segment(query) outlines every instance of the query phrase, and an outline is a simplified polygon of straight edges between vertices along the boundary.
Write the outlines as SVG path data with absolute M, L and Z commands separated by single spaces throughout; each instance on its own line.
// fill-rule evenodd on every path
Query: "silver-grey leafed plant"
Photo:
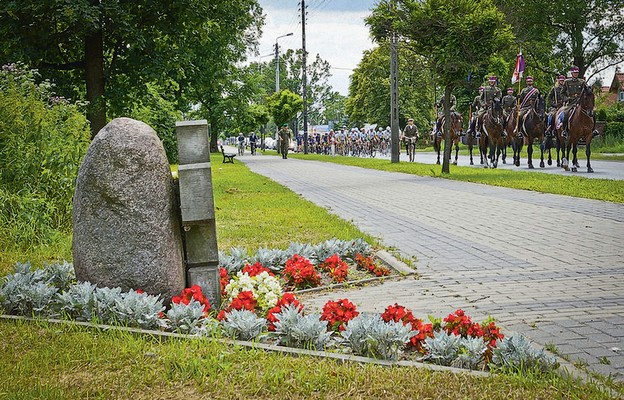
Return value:
M 263 267 L 267 268 L 276 273 L 280 273 L 283 269 L 285 265 L 286 261 L 289 257 L 287 251 L 276 249 L 259 248 L 253 256 L 251 257 L 250 262 L 251 263 L 259 262 Z
M 293 255 L 297 254 L 306 258 L 310 260 L 314 260 L 315 254 L 315 248 L 313 245 L 296 242 L 292 242 L 289 247 L 286 251 L 286 257 L 290 259 Z
M 396 360 L 412 337 L 418 333 L 402 323 L 393 321 L 386 322 L 378 315 L 360 314 L 347 323 L 345 330 L 341 332 L 341 336 L 353 351 L 356 354 L 379 359 L 392 360 Z
M 172 303 L 170 308 L 167 312 L 167 328 L 172 331 L 187 334 L 198 334 L 206 332 L 206 321 L 210 318 L 205 318 L 204 311 L 204 305 L 193 299 L 188 304 L 180 303 Z
M 223 329 L 225 335 L 242 340 L 253 340 L 261 334 L 267 323 L 266 319 L 259 317 L 251 311 L 247 310 L 232 310 L 225 314 L 225 318 L 221 322 Z
M 144 329 L 156 329 L 165 327 L 165 321 L 160 318 L 160 313 L 164 311 L 163 301 L 158 297 L 130 290 L 129 292 L 123 293 L 121 297 L 116 300 L 114 310 L 118 323 L 133 327 L 138 327 Z
M 279 342 L 287 346 L 310 349 L 322 350 L 328 345 L 332 333 L 327 331 L 327 322 L 320 320 L 319 314 L 304 315 L 303 312 L 293 305 L 289 305 L 282 308 L 281 312 L 276 314 L 275 331 L 279 338 Z
M 459 345 L 460 346 L 457 357 L 452 363 L 452 366 L 459 368 L 474 370 L 479 368 L 484 359 L 484 356 L 487 349 L 487 345 L 482 338 L 476 338 L 471 337 L 467 338 L 461 338 Z
M 345 248 L 345 242 L 334 238 L 314 246 L 314 256 L 312 260 L 313 262 L 320 263 L 324 262 L 326 259 L 336 254 L 341 258 L 344 256 Z
M 364 256 L 368 256 L 372 255 L 373 251 L 372 247 L 365 241 L 361 238 L 360 238 L 349 241 L 346 241 L 345 249 L 343 255 L 344 253 L 344 258 L 348 259 L 355 263 L 356 254 L 361 254 Z
M 457 357 L 460 349 L 460 343 L 461 337 L 442 331 L 434 332 L 434 337 L 425 339 L 424 347 L 427 351 L 427 355 L 423 359 L 429 360 L 436 364 L 447 366 L 450 366 Z
M 64 261 L 61 263 L 45 264 L 43 269 L 45 282 L 55 287 L 60 291 L 68 290 L 71 285 L 76 282 L 76 278 L 73 264 Z
M 31 270 L 30 263 L 17 263 L 14 268 L 14 273 L 5 277 L 0 287 L 0 306 L 6 313 L 27 316 L 54 316 L 53 303 L 56 297 L 57 289 L 47 283 L 47 277 L 45 271 L 41 269 Z
M 234 274 L 243 269 L 245 265 L 249 262 L 248 258 L 248 254 L 246 249 L 241 247 L 231 247 L 229 255 L 223 252 L 219 252 L 219 265 L 226 269 L 230 275 Z
M 96 288 L 95 292 L 96 312 L 96 316 L 99 322 L 106 324 L 114 324 L 117 320 L 115 309 L 117 302 L 122 296 L 121 288 L 118 287 L 114 288 L 103 287 L 101 288 Z
M 71 319 L 75 319 L 79 321 L 91 321 L 96 315 L 97 310 L 96 305 L 96 295 L 95 297 L 96 286 L 88 282 L 81 282 L 71 286 L 66 290 L 59 294 L 57 300 L 60 314 Z
M 547 372 L 555 369 L 559 366 L 554 357 L 547 355 L 544 350 L 535 348 L 527 338 L 522 335 L 514 335 L 499 342 L 493 350 L 493 356 L 492 360 L 495 365 L 505 369 L 524 371 L 535 370 L 542 372 Z

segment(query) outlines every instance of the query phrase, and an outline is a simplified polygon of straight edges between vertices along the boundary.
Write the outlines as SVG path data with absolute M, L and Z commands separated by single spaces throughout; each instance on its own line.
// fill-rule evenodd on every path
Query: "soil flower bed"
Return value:
M 493 319 L 475 322 L 461 310 L 456 310 L 443 317 L 416 318 L 410 310 L 399 304 L 391 304 L 380 314 L 360 313 L 349 299 L 339 299 L 325 303 L 322 314 L 308 313 L 291 289 L 321 284 L 322 273 L 331 281 L 344 280 L 350 268 L 360 268 L 374 274 L 381 268 L 372 261 L 370 248 L 357 248 L 326 255 L 334 249 L 324 243 L 325 254 L 317 249 L 313 258 L 295 253 L 288 257 L 273 251 L 282 261 L 278 262 L 266 257 L 268 250 L 261 254 L 266 260 L 241 257 L 223 256 L 221 280 L 223 298 L 221 310 L 214 310 L 198 286 L 190 287 L 171 299 L 171 305 L 167 310 L 161 297 L 148 294 L 139 289 L 123 292 L 118 288 L 99 288 L 88 282 L 75 282 L 72 265 L 68 263 L 49 265 L 40 270 L 32 270 L 28 264 L 17 264 L 14 273 L 5 277 L 0 286 L 0 311 L 5 314 L 78 320 L 211 337 L 225 337 L 268 344 L 362 356 L 382 360 L 412 360 L 475 370 L 489 370 L 493 369 L 547 371 L 557 367 L 555 361 L 541 350 L 537 350 L 522 336 L 505 337 Z

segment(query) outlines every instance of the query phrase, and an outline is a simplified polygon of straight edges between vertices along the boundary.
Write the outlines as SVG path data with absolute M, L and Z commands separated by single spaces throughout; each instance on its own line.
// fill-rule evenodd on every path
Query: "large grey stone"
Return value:
M 154 130 L 142 122 L 126 118 L 119 118 L 112 121 L 99 132 L 91 144 L 79 171 L 73 203 L 73 258 L 77 279 L 83 281 L 89 281 L 99 286 L 120 287 L 125 290 L 140 288 L 151 294 L 161 294 L 167 300 L 180 293 L 185 286 L 185 276 L 178 204 L 174 190 L 169 166 L 164 149 Z

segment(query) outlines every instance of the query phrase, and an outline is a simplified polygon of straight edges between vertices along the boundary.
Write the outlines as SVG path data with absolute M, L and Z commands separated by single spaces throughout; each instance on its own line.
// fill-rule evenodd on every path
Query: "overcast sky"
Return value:
M 322 59 L 330 63 L 332 76 L 329 81 L 335 90 L 344 95 L 348 95 L 349 76 L 362 58 L 362 52 L 375 46 L 370 38 L 369 31 L 363 20 L 378 1 L 374 0 L 306 0 L 306 5 L 308 10 L 306 28 L 306 47 L 309 55 L 308 60 L 313 60 L 318 52 Z M 268 55 L 274 55 L 274 45 L 277 37 L 292 32 L 293 36 L 279 38 L 280 54 L 289 49 L 300 49 L 302 45 L 302 34 L 301 17 L 298 0 L 259 0 L 266 17 L 265 24 L 259 47 L 261 61 L 268 61 Z

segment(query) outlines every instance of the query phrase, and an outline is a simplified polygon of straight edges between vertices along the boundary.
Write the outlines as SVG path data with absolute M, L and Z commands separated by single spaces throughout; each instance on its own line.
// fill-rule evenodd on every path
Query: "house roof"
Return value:
M 612 83 L 611 83 L 609 91 L 613 93 L 617 93 L 620 89 L 624 90 L 624 72 L 617 72 L 619 73 L 615 73 Z

